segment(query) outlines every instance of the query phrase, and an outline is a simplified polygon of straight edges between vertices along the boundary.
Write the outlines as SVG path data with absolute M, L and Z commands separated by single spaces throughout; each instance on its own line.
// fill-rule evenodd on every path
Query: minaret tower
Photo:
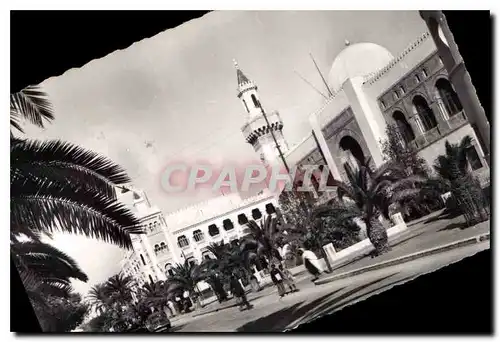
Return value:
M 270 113 L 265 112 L 259 98 L 258 89 L 257 85 L 245 76 L 245 75 L 240 69 L 236 61 L 234 61 L 237 74 L 237 79 L 238 83 L 237 94 L 243 105 L 245 114 L 245 123 L 241 130 L 246 140 L 254 149 L 258 154 L 262 162 L 267 166 L 282 164 L 276 142 L 283 153 L 289 150 L 282 132 L 283 123 L 277 110 Z M 266 121 L 264 114 L 266 114 L 269 124 Z

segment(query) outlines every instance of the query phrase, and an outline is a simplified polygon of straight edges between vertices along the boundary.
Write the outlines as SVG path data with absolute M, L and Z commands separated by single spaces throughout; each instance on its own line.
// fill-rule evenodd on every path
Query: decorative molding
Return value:
M 351 108 L 349 107 L 334 118 L 322 128 L 322 133 L 326 141 L 341 130 L 354 119 L 354 115 Z

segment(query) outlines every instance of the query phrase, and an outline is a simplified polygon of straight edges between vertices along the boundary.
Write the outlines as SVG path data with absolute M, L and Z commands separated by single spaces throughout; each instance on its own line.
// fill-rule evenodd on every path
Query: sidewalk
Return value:
M 484 242 L 490 240 L 490 232 L 483 234 L 470 237 L 428 249 L 422 250 L 417 252 L 370 265 L 341 273 L 337 273 L 326 277 L 321 278 L 314 282 L 316 285 L 320 285 L 335 281 L 378 270 L 401 264 L 429 256 L 441 253 L 466 246 Z
M 465 221 L 462 216 L 450 220 L 445 221 L 440 220 L 425 224 L 421 228 L 414 224 L 413 228 L 409 228 L 409 234 L 401 236 L 392 243 L 390 251 L 374 258 L 366 256 L 357 259 L 334 270 L 332 275 L 338 274 L 365 267 L 413 253 L 447 244 L 451 242 L 490 232 L 490 221 L 486 221 L 472 227 L 461 229 L 458 226 Z

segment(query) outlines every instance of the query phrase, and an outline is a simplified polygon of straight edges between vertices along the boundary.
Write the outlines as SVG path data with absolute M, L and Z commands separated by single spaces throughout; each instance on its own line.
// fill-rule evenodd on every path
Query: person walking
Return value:
M 307 269 L 309 273 L 313 275 L 315 277 L 311 280 L 313 281 L 317 280 L 322 272 L 322 270 L 317 257 L 312 251 L 308 250 L 300 249 L 298 254 L 303 258 L 305 268 Z
M 284 276 L 276 266 L 277 265 L 273 264 L 271 266 L 270 276 L 272 281 L 277 287 L 279 296 L 282 297 L 284 296 L 286 291 L 284 285 Z
M 246 296 L 245 291 L 241 285 L 241 284 L 237 278 L 234 274 L 232 274 L 230 280 L 230 289 L 232 294 L 236 297 L 239 302 L 240 311 L 241 310 L 243 310 L 245 306 L 246 308 L 247 309 L 252 309 L 253 307 L 248 301 Z
M 290 288 L 290 292 L 295 292 L 299 291 L 295 283 L 295 280 L 293 274 L 288 269 L 283 267 L 284 266 L 280 264 L 279 267 L 280 272 L 283 274 L 284 278 L 284 283 Z

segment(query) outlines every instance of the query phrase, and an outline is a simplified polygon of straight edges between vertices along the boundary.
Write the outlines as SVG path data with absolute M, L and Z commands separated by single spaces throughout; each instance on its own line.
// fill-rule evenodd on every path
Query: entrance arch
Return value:
M 360 164 L 364 164 L 365 156 L 362 149 L 360 145 L 352 136 L 346 135 L 340 140 L 339 145 L 341 151 L 345 160 L 345 163 L 349 164 L 353 170 L 358 169 Z
M 416 95 L 413 99 L 412 104 L 413 102 L 413 112 L 418 115 L 421 120 L 423 126 L 424 132 L 426 132 L 437 126 L 437 121 L 433 112 L 425 98 L 420 95 Z

